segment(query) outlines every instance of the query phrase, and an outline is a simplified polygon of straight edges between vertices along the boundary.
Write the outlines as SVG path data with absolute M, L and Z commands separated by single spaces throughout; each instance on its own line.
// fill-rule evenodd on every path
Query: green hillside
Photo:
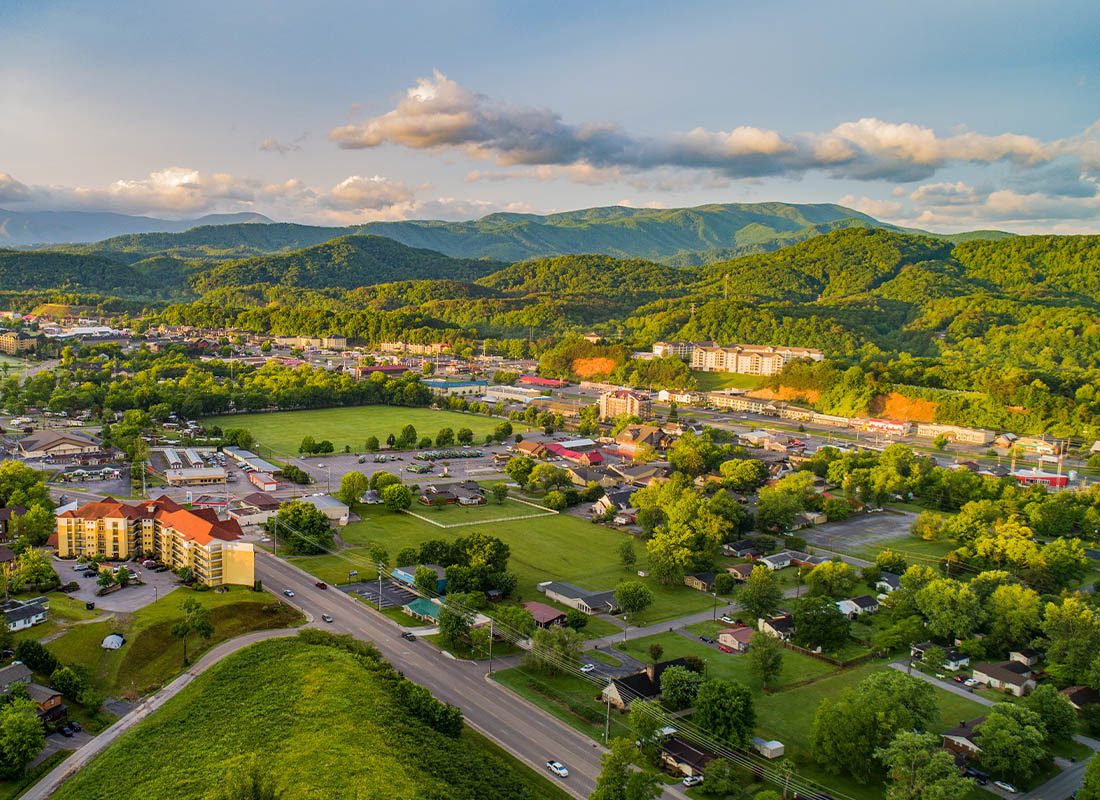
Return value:
M 0 289 L 7 291 L 22 291 L 42 289 L 52 289 L 109 293 L 131 295 L 146 295 L 154 286 L 141 271 L 100 256 L 58 252 L 0 250 Z

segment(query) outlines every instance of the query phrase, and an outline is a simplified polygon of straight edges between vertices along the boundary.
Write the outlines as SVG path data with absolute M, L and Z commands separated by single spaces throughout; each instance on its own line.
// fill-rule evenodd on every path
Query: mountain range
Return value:
M 119 235 L 158 232 L 179 233 L 198 226 L 214 226 L 265 223 L 271 223 L 271 219 L 261 214 L 249 212 L 207 215 L 193 219 L 171 220 L 109 212 L 53 211 L 23 212 L 0 209 L 0 246 L 16 247 L 47 244 L 94 242 Z

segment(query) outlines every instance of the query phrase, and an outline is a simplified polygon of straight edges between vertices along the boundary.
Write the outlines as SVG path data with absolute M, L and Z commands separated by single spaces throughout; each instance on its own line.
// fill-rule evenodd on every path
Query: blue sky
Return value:
M 503 209 L 545 212 L 618 203 L 667 207 L 742 201 L 841 202 L 888 220 L 940 230 L 992 227 L 1023 231 L 1100 232 L 1100 4 L 989 2 L 697 2 L 402 2 L 67 2 L 3 0 L 0 11 L 0 208 L 101 209 L 179 217 L 217 211 L 257 210 L 279 219 L 336 224 L 376 219 L 477 216 Z

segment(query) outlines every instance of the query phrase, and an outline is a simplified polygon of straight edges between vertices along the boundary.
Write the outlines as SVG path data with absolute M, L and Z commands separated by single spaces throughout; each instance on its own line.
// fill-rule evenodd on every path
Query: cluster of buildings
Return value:
M 657 357 L 676 357 L 688 362 L 693 370 L 707 372 L 723 372 L 763 376 L 772 376 L 780 373 L 789 362 L 799 359 L 824 360 L 824 353 L 818 349 L 783 346 L 739 344 L 723 346 L 708 341 L 698 342 L 656 342 L 652 347 L 652 354 Z

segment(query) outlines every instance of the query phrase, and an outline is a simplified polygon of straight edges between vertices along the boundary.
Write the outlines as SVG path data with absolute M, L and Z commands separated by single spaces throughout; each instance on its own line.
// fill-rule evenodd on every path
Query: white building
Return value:
M 733 345 L 731 346 L 700 346 L 693 349 L 691 357 L 691 368 L 696 371 L 737 373 L 742 374 L 768 376 L 778 374 L 792 360 L 807 358 L 818 362 L 824 359 L 823 351 L 809 348 L 783 347 L 760 345 Z

